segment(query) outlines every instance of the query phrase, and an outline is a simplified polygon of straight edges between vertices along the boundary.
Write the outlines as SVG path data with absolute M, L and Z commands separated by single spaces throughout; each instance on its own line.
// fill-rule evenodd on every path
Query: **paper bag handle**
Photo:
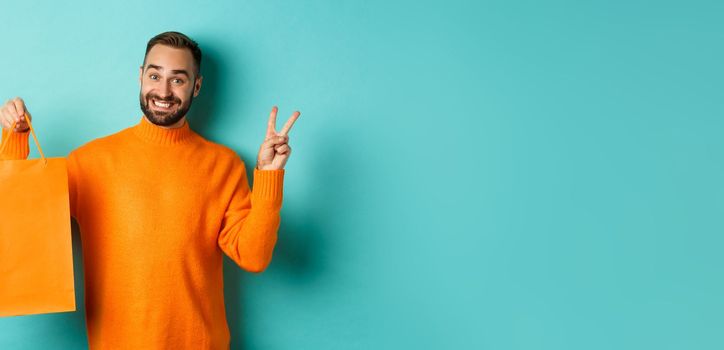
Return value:
M 44 162 L 44 164 L 47 164 L 47 160 L 43 152 L 35 132 L 32 126 L 31 120 L 29 112 L 24 113 L 25 120 L 26 120 L 28 124 L 36 145 L 38 149 L 39 153 L 42 158 Z M 2 153 L 7 145 L 7 140 L 5 143 L 4 141 L 2 147 L 0 147 L 0 153 Z M 11 131 L 15 128 L 17 122 L 13 122 L 13 124 L 10 129 L 10 133 L 15 131 Z

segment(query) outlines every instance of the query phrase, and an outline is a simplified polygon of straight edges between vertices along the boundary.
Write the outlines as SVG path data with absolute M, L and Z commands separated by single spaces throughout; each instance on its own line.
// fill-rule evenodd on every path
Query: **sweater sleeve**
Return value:
M 9 131 L 3 128 L 2 131 L 2 142 L 0 142 L 0 149 L 2 149 L 2 154 L 0 154 L 0 160 L 19 160 L 28 158 L 29 150 L 28 139 L 30 131 L 20 132 Z
M 244 166 L 240 165 L 241 170 L 235 173 L 232 178 L 236 185 L 230 201 L 224 215 L 218 239 L 218 245 L 238 266 L 247 271 L 257 273 L 264 271 L 271 261 L 272 255 L 277 239 L 277 232 L 280 225 L 280 211 L 282 206 L 284 169 L 276 170 L 254 170 L 254 189 L 250 191 Z

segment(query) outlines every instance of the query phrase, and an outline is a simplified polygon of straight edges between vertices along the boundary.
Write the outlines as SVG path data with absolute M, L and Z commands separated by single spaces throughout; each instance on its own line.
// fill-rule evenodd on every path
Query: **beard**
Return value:
M 140 92 L 139 97 L 141 110 L 150 122 L 159 126 L 169 126 L 174 124 L 184 117 L 190 108 L 193 100 L 193 92 L 192 92 L 186 102 L 182 104 L 180 99 L 174 95 L 164 98 L 154 94 L 148 94 L 144 96 Z M 154 99 L 161 102 L 167 102 L 171 103 L 175 106 L 177 106 L 175 110 L 165 111 L 151 110 L 150 105 Z

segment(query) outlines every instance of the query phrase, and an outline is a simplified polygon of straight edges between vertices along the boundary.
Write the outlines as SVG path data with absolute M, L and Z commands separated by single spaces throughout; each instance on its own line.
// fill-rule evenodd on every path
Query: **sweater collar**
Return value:
M 183 126 L 176 128 L 164 128 L 156 125 L 147 120 L 146 116 L 142 116 L 140 123 L 136 125 L 132 128 L 136 135 L 146 140 L 162 145 L 169 145 L 181 143 L 188 140 L 192 136 L 193 132 L 190 128 L 187 120 L 185 120 Z

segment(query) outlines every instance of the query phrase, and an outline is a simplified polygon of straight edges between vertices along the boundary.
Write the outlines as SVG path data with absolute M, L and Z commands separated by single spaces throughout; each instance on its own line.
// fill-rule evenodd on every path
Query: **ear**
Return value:
M 142 82 L 143 72 L 143 66 L 140 66 L 139 69 L 139 86 Z
M 193 97 L 197 97 L 200 91 L 202 85 L 203 77 L 204 76 L 199 76 L 195 81 Z

